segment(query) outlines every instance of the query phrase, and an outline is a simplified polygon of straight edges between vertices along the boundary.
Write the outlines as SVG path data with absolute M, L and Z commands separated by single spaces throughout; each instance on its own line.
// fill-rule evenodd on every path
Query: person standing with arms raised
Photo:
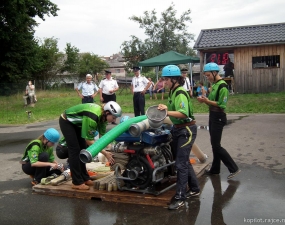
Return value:
M 82 104 L 87 103 L 92 103 L 94 102 L 94 98 L 97 94 L 99 89 L 97 85 L 96 84 L 92 82 L 92 76 L 91 74 L 87 74 L 86 76 L 86 80 L 85 82 L 81 82 L 76 89 L 75 89 L 78 94 L 78 96 L 80 96 L 82 100 Z M 82 90 L 82 92 L 81 94 L 79 90 Z
M 105 76 L 106 78 L 102 80 L 101 81 L 99 85 L 100 96 L 100 100 L 102 103 L 106 103 L 110 101 L 115 101 L 116 103 L 116 96 L 115 92 L 119 89 L 119 87 L 116 80 L 112 78 L 111 73 L 110 71 L 106 70 L 105 71 Z
M 209 107 L 209 127 L 210 139 L 212 147 L 213 155 L 213 161 L 210 169 L 205 171 L 205 175 L 214 175 L 220 173 L 221 161 L 223 162 L 228 169 L 230 173 L 227 178 L 230 179 L 232 178 L 241 171 L 236 164 L 228 152 L 221 145 L 221 140 L 222 136 L 223 128 L 227 123 L 227 119 L 225 111 L 227 105 L 229 93 L 228 91 L 226 82 L 220 77 L 219 73 L 220 67 L 215 63 L 209 63 L 204 66 L 204 74 L 208 81 L 212 83 L 211 91 L 208 98 L 205 96 L 201 96 L 197 98 L 200 103 L 206 103 Z
M 134 113 L 135 117 L 143 115 L 145 115 L 145 94 L 151 84 L 151 82 L 145 77 L 140 75 L 140 68 L 135 66 L 134 68 L 133 66 L 133 71 L 135 75 L 132 80 L 131 87 L 131 92 L 133 95 L 133 99 Z

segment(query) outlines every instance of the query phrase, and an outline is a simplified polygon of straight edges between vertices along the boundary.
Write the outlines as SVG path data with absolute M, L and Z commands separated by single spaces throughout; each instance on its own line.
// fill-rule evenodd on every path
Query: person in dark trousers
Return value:
M 106 103 L 110 101 L 115 101 L 116 103 L 116 96 L 115 92 L 118 91 L 119 87 L 116 80 L 112 78 L 111 73 L 111 71 L 105 70 L 105 79 L 101 80 L 100 85 L 99 83 L 100 100 L 102 103 Z
M 234 63 L 231 62 L 230 58 L 229 58 L 227 63 L 226 64 L 223 69 L 224 69 L 225 73 L 225 77 L 233 76 L 234 75 L 233 73 L 234 67 Z
M 53 147 L 55 143 L 59 141 L 60 135 L 57 130 L 53 128 L 49 128 L 39 137 L 37 139 L 33 140 L 28 144 L 20 162 L 22 164 L 22 168 L 23 172 L 31 176 L 33 180 L 32 181 L 32 185 L 36 185 L 40 183 L 41 179 L 51 175 L 55 173 L 59 176 L 63 170 L 63 165 L 56 162 L 53 152 Z
M 108 122 L 115 122 L 116 118 L 121 116 L 122 113 L 121 108 L 115 101 L 110 101 L 102 106 L 95 104 L 90 103 L 82 104 L 77 105 L 69 108 L 62 113 L 59 119 L 60 128 L 65 139 L 68 151 L 68 160 L 70 168 L 72 180 L 72 188 L 80 190 L 88 190 L 89 186 L 93 186 L 94 184 L 91 180 L 86 169 L 85 163 L 81 162 L 79 156 L 81 150 L 86 148 L 94 143 L 94 135 L 98 130 L 100 137 L 106 133 L 106 127 Z M 114 160 L 112 160 L 112 155 L 109 151 L 106 156 L 108 160 L 113 164 Z
M 81 82 L 76 89 L 75 89 L 78 95 L 82 100 L 82 104 L 87 103 L 92 103 L 94 102 L 94 98 L 97 94 L 99 89 L 97 85 L 96 84 L 92 82 L 92 76 L 91 74 L 87 74 L 86 76 L 86 80 L 85 82 Z M 80 91 L 81 89 L 82 93 L 80 93 L 79 89 Z
M 150 87 L 151 83 L 146 77 L 140 75 L 140 68 L 138 67 L 133 67 L 133 71 L 135 75 L 132 80 L 131 87 L 131 92 L 133 95 L 133 99 L 134 113 L 135 117 L 143 115 L 145 115 L 145 94 L 149 87 Z
M 165 85 L 170 89 L 167 105 L 161 104 L 157 105 L 159 110 L 166 110 L 169 117 L 173 124 L 173 127 L 171 131 L 172 137 L 172 143 L 171 143 L 173 155 L 175 160 L 175 165 L 177 172 L 177 177 L 176 192 L 171 201 L 168 210 L 177 209 L 184 205 L 186 198 L 197 196 L 200 194 L 200 190 L 197 178 L 193 168 L 189 160 L 191 149 L 197 135 L 197 127 L 194 115 L 193 114 L 193 107 L 188 92 L 182 87 L 185 81 L 178 66 L 172 65 L 167 65 L 162 70 L 162 75 L 165 81 Z M 187 191 L 187 183 L 189 188 Z
M 223 162 L 228 169 L 230 173 L 227 178 L 230 179 L 232 178 L 241 171 L 236 164 L 228 152 L 221 145 L 221 141 L 223 129 L 227 122 L 227 119 L 225 111 L 227 105 L 229 93 L 228 91 L 226 82 L 220 77 L 219 72 L 219 66 L 215 63 L 209 63 L 204 66 L 204 74 L 208 81 L 212 83 L 211 91 L 208 98 L 204 96 L 201 96 L 197 98 L 200 103 L 206 103 L 209 107 L 209 131 L 213 154 L 213 161 L 210 169 L 205 171 L 205 175 L 214 175 L 220 173 L 221 161 Z
M 190 81 L 188 77 L 188 70 L 187 68 L 183 68 L 182 70 L 181 68 L 182 76 L 184 77 L 185 81 L 183 86 L 186 91 L 189 92 L 190 97 L 194 96 L 193 95 L 193 93 Z

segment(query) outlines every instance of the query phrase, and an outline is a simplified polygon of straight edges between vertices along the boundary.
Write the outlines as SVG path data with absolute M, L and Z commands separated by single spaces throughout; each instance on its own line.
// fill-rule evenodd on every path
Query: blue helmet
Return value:
M 51 128 L 47 129 L 44 133 L 44 137 L 49 141 L 53 143 L 55 143 L 59 141 L 60 136 L 59 132 L 55 129 L 54 128 Z
M 216 71 L 219 72 L 220 70 L 219 66 L 215 63 L 207 63 L 204 67 L 203 71 L 206 72 Z
M 181 72 L 178 66 L 174 65 L 169 65 L 165 66 L 162 70 L 162 76 L 165 77 L 172 77 L 177 76 L 177 77 L 181 76 Z
M 120 123 L 122 123 L 126 121 L 131 117 L 128 116 L 124 116 L 120 119 Z

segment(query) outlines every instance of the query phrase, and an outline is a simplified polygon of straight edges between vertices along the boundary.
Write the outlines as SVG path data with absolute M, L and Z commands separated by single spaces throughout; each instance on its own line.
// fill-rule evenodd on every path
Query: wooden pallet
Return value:
M 175 192 L 175 187 L 157 196 L 149 194 L 145 194 L 136 192 L 128 191 L 115 191 L 109 192 L 106 190 L 97 190 L 92 187 L 88 190 L 75 190 L 71 188 L 72 183 L 69 181 L 65 183 L 58 186 L 47 185 L 43 185 L 39 184 L 33 187 L 33 191 L 38 194 L 68 197 L 86 199 L 98 199 L 102 201 L 114 202 L 119 203 L 129 203 L 134 204 L 147 205 L 167 207 L 167 203 L 168 203 Z M 203 164 L 196 164 L 193 166 L 198 178 L 202 173 L 207 166 L 208 166 L 208 162 Z

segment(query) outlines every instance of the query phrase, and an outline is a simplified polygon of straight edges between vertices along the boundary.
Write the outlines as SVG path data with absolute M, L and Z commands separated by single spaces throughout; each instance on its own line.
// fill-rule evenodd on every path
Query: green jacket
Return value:
M 102 116 L 103 112 L 102 107 L 96 104 L 91 103 L 87 103 L 85 104 L 81 104 L 71 107 L 65 111 L 66 116 L 67 120 L 74 124 L 76 126 L 80 128 L 81 128 L 81 137 L 88 140 L 94 140 L 94 135 L 97 129 L 100 135 L 104 135 L 106 133 L 107 121 L 105 122 L 102 121 Z
M 193 108 L 192 103 L 190 99 L 190 97 L 183 87 L 180 86 L 175 89 L 170 91 L 169 95 L 168 100 L 167 106 L 169 111 L 177 111 L 182 113 L 188 117 L 183 119 L 182 119 L 170 116 L 169 117 L 173 124 L 181 124 L 190 122 L 193 120 L 195 120 L 195 118 L 193 114 Z
M 55 157 L 54 156 L 53 151 L 53 147 L 45 148 L 41 141 L 37 139 L 32 141 L 27 145 L 25 152 L 22 157 L 22 161 L 30 161 L 31 165 L 32 164 L 38 161 L 39 161 L 38 158 L 39 154 L 43 152 L 47 152 L 49 156 L 49 162 L 54 162 Z
M 216 101 L 219 107 L 223 109 L 226 109 L 227 104 L 229 95 L 229 92 L 227 88 L 227 83 L 223 80 L 219 80 L 219 81 L 213 84 L 211 90 L 210 95 L 209 93 L 208 99 L 212 101 Z M 218 87 L 221 85 L 222 85 L 220 88 Z M 218 92 L 219 90 L 219 94 Z

